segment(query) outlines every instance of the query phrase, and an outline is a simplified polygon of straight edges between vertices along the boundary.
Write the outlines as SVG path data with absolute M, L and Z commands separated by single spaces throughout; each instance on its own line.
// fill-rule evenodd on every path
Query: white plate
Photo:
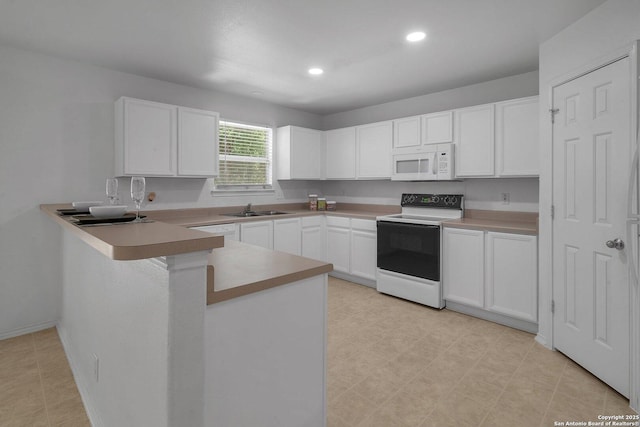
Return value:
M 111 218 L 121 216 L 125 214 L 127 209 L 127 205 L 107 205 L 105 206 L 93 206 L 89 207 L 89 211 L 91 215 L 97 218 Z
M 77 202 L 72 202 L 72 206 L 79 212 L 88 212 L 90 207 L 95 206 L 99 206 L 103 204 L 103 202 L 101 201 L 75 201 Z

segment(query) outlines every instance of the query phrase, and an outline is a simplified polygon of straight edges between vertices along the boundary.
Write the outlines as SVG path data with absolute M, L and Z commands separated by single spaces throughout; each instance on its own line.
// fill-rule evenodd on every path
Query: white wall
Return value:
M 391 102 L 329 115 L 323 117 L 323 129 L 326 130 L 357 125 L 433 112 L 441 111 L 522 97 L 538 95 L 538 71 L 526 73 L 476 84 L 439 92 Z
M 577 70 L 585 66 L 598 63 L 600 58 L 612 52 L 629 46 L 635 40 L 640 39 L 640 1 L 618 0 L 609 0 L 540 46 L 539 69 L 540 86 L 541 148 L 540 202 L 539 261 L 539 298 L 540 304 L 539 339 L 551 346 L 547 340 L 551 335 L 551 315 L 550 311 L 552 272 L 552 242 L 551 237 L 552 227 L 550 215 L 552 196 L 552 133 L 548 110 L 551 108 L 551 84 L 559 79 L 569 77 Z
M 16 335 L 54 324 L 60 314 L 61 284 L 60 229 L 39 211 L 38 204 L 66 201 L 104 199 L 104 180 L 113 173 L 114 101 L 122 95 L 218 111 L 223 118 L 275 126 L 290 124 L 315 128 L 321 128 L 321 118 L 315 115 L 276 106 L 250 99 L 178 85 L 11 48 L 0 45 L 0 338 Z M 238 198 L 212 198 L 206 180 L 201 179 L 173 180 L 151 180 L 148 187 L 158 192 L 158 206 L 204 206 L 226 204 L 240 204 Z M 272 195 L 256 199 L 255 203 L 276 201 L 278 197 L 306 197 L 305 183 L 286 183 Z M 119 193 L 128 203 L 128 192 L 125 188 Z M 126 188 L 129 182 L 120 182 Z

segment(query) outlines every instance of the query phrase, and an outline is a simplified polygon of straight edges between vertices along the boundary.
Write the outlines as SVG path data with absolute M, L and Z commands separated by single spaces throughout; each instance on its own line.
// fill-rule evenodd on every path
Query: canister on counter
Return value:
M 326 210 L 329 211 L 335 211 L 336 209 L 336 201 L 327 201 L 326 204 Z
M 318 198 L 317 201 L 317 208 L 319 211 L 323 211 L 326 210 L 327 202 L 326 203 L 326 198 Z
M 309 203 L 309 210 L 313 211 L 317 211 L 318 209 L 318 195 L 314 194 L 310 194 L 308 195 Z

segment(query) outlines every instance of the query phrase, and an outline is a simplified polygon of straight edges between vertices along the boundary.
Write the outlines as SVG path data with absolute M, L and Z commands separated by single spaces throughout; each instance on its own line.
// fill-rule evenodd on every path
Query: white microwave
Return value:
M 391 180 L 406 181 L 421 181 L 454 180 L 454 143 L 447 143 L 445 144 L 436 144 L 423 146 L 421 150 L 415 153 L 399 154 L 393 155 L 393 168 Z

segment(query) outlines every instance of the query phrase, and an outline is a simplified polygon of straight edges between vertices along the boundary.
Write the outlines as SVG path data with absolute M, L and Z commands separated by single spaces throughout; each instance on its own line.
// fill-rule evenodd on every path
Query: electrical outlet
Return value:
M 501 194 L 502 204 L 507 205 L 510 203 L 510 193 L 506 192 L 502 193 Z
M 97 384 L 99 381 L 99 359 L 97 355 L 95 354 L 93 354 L 94 375 L 95 381 Z

